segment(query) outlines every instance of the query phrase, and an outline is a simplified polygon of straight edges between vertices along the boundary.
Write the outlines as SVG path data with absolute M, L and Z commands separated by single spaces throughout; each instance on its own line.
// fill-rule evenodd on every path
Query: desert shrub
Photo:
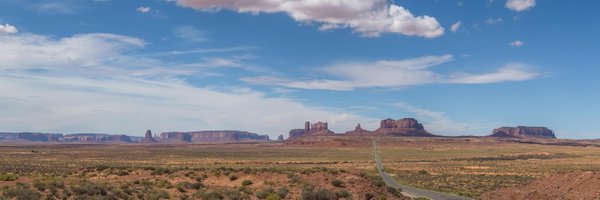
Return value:
M 230 181 L 233 181 L 238 179 L 238 177 L 234 174 L 230 174 L 228 177 Z
M 240 184 L 243 186 L 248 186 L 252 184 L 252 181 L 250 180 L 245 180 Z
M 65 187 L 64 180 L 60 178 L 52 178 L 47 184 L 48 186 L 51 190 L 55 188 L 64 189 Z
M 365 199 L 368 200 L 373 199 L 375 196 L 371 193 L 366 193 L 365 195 Z
M 169 189 L 174 187 L 170 181 L 162 179 L 160 179 L 155 181 L 154 185 L 160 188 L 165 188 Z M 141 181 L 143 182 L 141 183 L 147 183 L 145 182 Z M 149 182 L 148 182 L 148 183 L 152 184 Z
M 334 179 L 331 184 L 336 187 L 343 187 L 343 185 L 342 181 L 338 180 L 339 179 Z
M 429 173 L 425 170 L 419 170 L 418 173 L 421 174 L 427 174 Z
M 260 199 L 266 199 L 268 195 L 272 194 L 273 192 L 274 194 L 274 190 L 271 188 L 268 188 L 264 189 L 257 191 L 255 195 Z
M 383 195 L 381 196 L 380 196 L 379 200 L 387 200 L 387 197 Z
M 298 175 L 292 173 L 288 173 L 287 176 L 290 182 L 290 183 L 294 184 L 298 184 L 300 183 L 300 179 L 299 179 Z
M 289 192 L 288 188 L 284 187 L 282 187 L 277 190 L 277 194 L 282 198 L 285 198 L 288 194 Z
M 128 199 L 130 198 L 130 194 L 128 194 L 128 193 L 124 191 L 117 190 L 113 192 L 114 196 L 120 199 Z
M 143 199 L 152 200 L 169 199 L 170 199 L 170 197 L 169 193 L 163 190 L 151 190 L 146 194 L 146 198 Z
M 337 200 L 337 198 L 336 194 L 329 190 L 323 188 L 323 189 L 318 190 L 310 189 L 304 189 L 301 193 L 300 199 L 303 200 Z
M 245 199 L 241 196 L 243 196 L 241 192 L 237 190 L 226 190 L 222 192 L 225 199 L 230 200 L 240 200 Z
M 115 174 L 119 176 L 124 176 L 129 175 L 129 172 L 124 170 L 120 170 Z
M 40 193 L 37 192 L 33 190 L 31 190 L 27 184 L 18 183 L 17 185 L 11 188 L 6 189 L 3 193 L 3 196 L 9 198 L 9 199 L 24 200 L 39 200 L 41 196 Z
M 107 190 L 104 185 L 102 185 L 98 183 L 87 181 L 82 181 L 72 186 L 71 187 L 73 192 L 77 195 L 82 195 L 95 196 L 99 195 L 103 196 L 107 195 Z
M 403 190 L 399 189 L 398 189 L 391 187 L 388 186 L 387 188 L 389 192 L 395 196 L 399 197 L 400 195 L 401 197 L 401 191 Z
M 179 194 L 179 199 L 181 200 L 185 200 L 190 199 L 189 195 L 185 194 L 181 194 L 180 196 Z
M 35 187 L 38 191 L 42 191 L 42 192 L 46 190 L 46 184 L 39 179 L 34 179 L 32 183 L 33 187 Z
M 346 199 L 351 196 L 350 194 L 347 190 L 343 189 L 342 190 L 335 193 L 338 198 L 346 198 Z
M 252 194 L 252 193 L 251 189 L 246 186 L 242 186 L 238 188 L 238 191 L 242 192 L 246 194 Z
M 106 170 L 106 169 L 110 168 L 109 166 L 105 165 L 97 165 L 99 166 L 95 166 L 95 170 L 99 172 L 102 171 Z
M 279 200 L 282 198 L 277 194 L 273 193 L 271 194 L 270 194 L 264 199 L 269 200 Z
M 15 175 L 11 173 L 7 173 L 5 174 L 1 174 L 0 177 L 0 181 L 14 181 L 18 179 L 18 176 Z
M 366 177 L 368 177 L 368 178 L 374 186 L 378 187 L 382 187 L 385 186 L 385 182 L 383 180 L 380 176 L 371 176 L 367 175 Z
M 177 183 L 175 187 L 176 187 L 178 191 L 182 192 L 186 192 L 187 189 L 193 190 L 197 190 L 201 188 L 201 183 L 192 183 L 185 181 Z
M 202 199 L 207 200 L 220 200 L 224 199 L 223 193 L 222 195 L 221 192 L 217 191 L 212 191 L 203 195 Z
M 177 190 L 178 191 L 182 193 L 185 193 L 186 191 L 186 190 L 181 183 L 179 183 L 175 186 Z
M 156 175 L 171 174 L 173 173 L 173 171 L 169 169 L 165 168 L 158 168 L 154 169 L 151 173 L 151 175 Z

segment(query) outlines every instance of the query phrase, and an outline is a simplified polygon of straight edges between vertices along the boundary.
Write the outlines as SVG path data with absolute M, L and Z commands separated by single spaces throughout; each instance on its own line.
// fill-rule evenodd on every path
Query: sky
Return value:
M 334 132 L 352 131 L 358 122 L 366 129 L 375 130 L 381 119 L 417 118 L 432 133 L 442 135 L 489 135 L 495 127 L 520 125 L 549 127 L 561 138 L 600 138 L 600 59 L 600 12 L 600 2 L 580 0 L 566 1 L 531 0 L 294 0 L 0 0 L 0 131 L 25 131 L 71 133 L 88 132 L 122 134 L 142 136 L 148 128 L 154 132 L 204 130 L 243 130 L 276 137 L 294 128 L 302 128 L 305 121 L 326 121 Z

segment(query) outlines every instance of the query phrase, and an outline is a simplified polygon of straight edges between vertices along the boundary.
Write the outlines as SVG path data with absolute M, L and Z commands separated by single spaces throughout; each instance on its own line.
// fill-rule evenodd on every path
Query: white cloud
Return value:
M 182 39 L 193 42 L 201 42 L 206 41 L 208 40 L 205 33 L 195 27 L 190 25 L 185 25 L 187 26 L 180 26 L 176 28 L 173 32 L 174 35 L 179 38 Z
M 24 131 L 108 132 L 142 135 L 145 129 L 156 131 L 223 129 L 237 129 L 269 134 L 273 138 L 280 134 L 286 134 L 291 128 L 302 127 L 305 120 L 317 121 L 315 120 L 329 121 L 334 130 L 343 131 L 351 128 L 358 122 L 373 121 L 353 114 L 307 106 L 293 100 L 284 98 L 269 98 L 262 93 L 245 88 L 227 89 L 204 87 L 200 88 L 177 82 L 164 80 L 153 81 L 131 78 L 114 79 L 107 77 L 85 78 L 11 74 L 2 74 L 0 78 L 0 105 L 3 111 L 0 117 L 0 124 L 5 130 Z
M 540 76 L 541 74 L 537 72 L 529 70 L 524 64 L 520 63 L 511 63 L 504 66 L 493 72 L 489 73 L 478 74 L 460 73 L 456 73 L 452 74 L 448 82 L 452 83 L 475 84 L 482 84 L 499 82 L 512 81 L 521 81 L 530 80 Z
M 152 10 L 151 9 L 151 8 L 146 6 L 143 6 L 139 7 L 135 10 L 141 13 L 146 13 Z
M 93 33 L 55 39 L 45 36 L 30 34 L 0 35 L 0 68 L 0 126 L 5 131 L 82 132 L 104 132 L 142 135 L 147 128 L 156 132 L 178 130 L 230 129 L 245 130 L 268 134 L 273 138 L 280 134 L 286 134 L 290 128 L 303 126 L 303 121 L 329 121 L 333 129 L 342 132 L 352 127 L 358 122 L 377 124 L 374 120 L 331 108 L 323 108 L 305 105 L 295 100 L 281 97 L 269 97 L 264 93 L 243 87 L 221 88 L 208 85 L 204 86 L 192 85 L 173 77 L 177 74 L 191 75 L 201 72 L 197 67 L 187 67 L 175 65 L 144 57 L 134 50 L 145 47 L 145 42 L 137 38 L 113 34 Z M 207 65 L 232 65 L 224 60 L 208 58 Z
M 451 25 L 450 30 L 454 33 L 456 33 L 458 31 L 462 24 L 462 21 L 459 21 L 455 22 L 455 23 Z
M 506 5 L 505 3 L 506 8 L 510 9 L 514 11 L 520 12 L 532 8 L 536 5 L 536 0 L 507 0 Z
M 119 56 L 119 53 L 125 53 L 129 49 L 143 47 L 145 43 L 141 40 L 136 38 L 112 34 L 100 33 L 95 33 L 91 34 L 81 34 L 70 37 L 55 39 L 44 36 L 31 34 L 9 35 L 0 35 L 0 61 L 0 69 L 37 67 L 35 68 L 69 68 L 82 71 L 82 67 L 98 66 L 103 66 L 108 64 L 122 61 L 129 58 Z
M 520 47 L 524 45 L 524 44 L 523 42 L 519 40 L 516 40 L 508 44 L 511 46 L 516 47 Z
M 68 15 L 77 13 L 77 8 L 78 8 L 75 4 L 68 2 L 67 2 L 66 2 L 44 1 L 33 5 L 33 6 L 37 11 L 45 13 L 56 14 L 61 14 Z
M 492 25 L 497 24 L 503 21 L 504 20 L 500 17 L 496 18 L 488 18 L 485 22 L 488 24 Z
M 435 18 L 427 15 L 421 16 L 415 16 L 410 11 L 403 7 L 395 4 L 391 4 L 386 0 L 300 0 L 296 1 L 278 0 L 263 0 L 249 1 L 227 0 L 214 0 L 210 1 L 200 0 L 177 0 L 178 5 L 192 8 L 203 11 L 213 11 L 221 9 L 227 9 L 242 13 L 250 13 L 254 14 L 263 13 L 286 13 L 291 16 L 294 20 L 305 23 L 309 23 L 313 22 L 321 24 L 320 30 L 327 30 L 339 28 L 350 28 L 366 37 L 376 37 L 384 33 L 391 33 L 432 38 L 440 36 L 444 33 L 444 29 Z
M 434 134 L 443 135 L 451 135 L 455 136 L 464 135 L 485 135 L 489 134 L 490 130 L 494 127 L 498 126 L 498 123 L 491 122 L 487 121 L 469 122 L 463 122 L 455 120 L 448 116 L 444 113 L 421 108 L 414 106 L 404 102 L 400 102 L 393 104 L 397 107 L 405 111 L 413 114 L 420 122 L 424 124 L 426 130 Z
M 9 24 L 5 24 L 5 25 L 0 24 L 0 34 L 13 34 L 18 32 L 17 28 Z
M 523 64 L 510 64 L 493 72 L 476 74 L 459 72 L 455 72 L 447 74 L 433 72 L 430 68 L 453 60 L 455 58 L 451 55 L 443 55 L 441 56 L 428 56 L 402 60 L 382 60 L 373 62 L 361 63 L 352 62 L 336 64 L 332 66 L 325 67 L 322 71 L 328 75 L 336 77 L 338 79 L 328 79 L 290 80 L 285 78 L 265 76 L 241 78 L 245 82 L 257 84 L 274 85 L 292 88 L 334 90 L 346 91 L 353 90 L 357 88 L 371 88 L 375 87 L 392 88 L 400 88 L 418 85 L 429 84 L 472 84 L 493 83 L 509 81 L 521 81 L 533 79 L 539 76 L 538 73 L 527 69 Z

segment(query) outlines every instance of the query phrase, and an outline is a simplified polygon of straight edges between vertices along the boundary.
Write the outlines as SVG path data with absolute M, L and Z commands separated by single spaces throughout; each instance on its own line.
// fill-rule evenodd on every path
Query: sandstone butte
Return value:
M 499 137 L 522 138 L 530 138 L 551 139 L 557 139 L 553 131 L 545 127 L 536 127 L 520 126 L 515 127 L 502 127 L 494 129 L 489 137 Z

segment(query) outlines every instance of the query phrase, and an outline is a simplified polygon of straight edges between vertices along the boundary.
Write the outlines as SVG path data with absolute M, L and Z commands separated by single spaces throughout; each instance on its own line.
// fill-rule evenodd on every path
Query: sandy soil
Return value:
M 528 184 L 521 186 L 500 189 L 495 191 L 485 193 L 482 195 L 482 199 L 492 199 L 496 200 L 503 199 L 518 199 L 541 200 L 555 199 L 590 200 L 600 200 L 600 172 L 579 172 L 575 173 L 570 173 L 560 174 L 536 180 Z

